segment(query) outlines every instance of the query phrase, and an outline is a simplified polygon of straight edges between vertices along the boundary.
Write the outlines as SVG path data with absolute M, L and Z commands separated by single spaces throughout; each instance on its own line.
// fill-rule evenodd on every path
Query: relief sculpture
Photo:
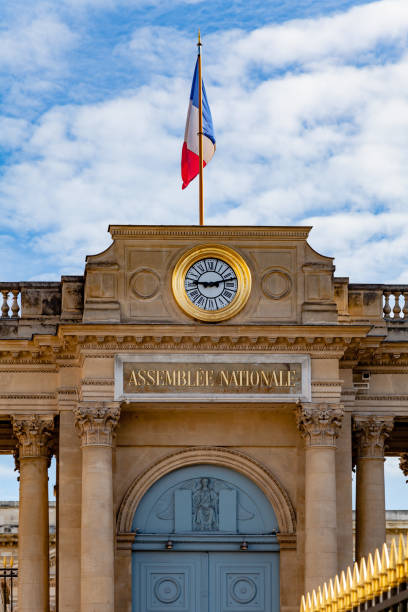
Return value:
M 192 506 L 193 518 L 193 531 L 217 531 L 219 528 L 219 495 L 214 489 L 211 482 L 211 479 L 204 477 L 196 481 L 196 489 L 193 494 L 193 502 Z

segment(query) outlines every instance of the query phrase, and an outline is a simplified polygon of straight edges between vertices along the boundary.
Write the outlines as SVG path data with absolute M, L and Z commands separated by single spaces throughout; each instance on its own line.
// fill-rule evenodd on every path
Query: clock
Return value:
M 228 247 L 220 245 L 204 245 L 193 248 L 183 255 L 174 268 L 172 279 L 173 294 L 178 304 L 185 313 L 196 319 L 209 322 L 216 322 L 230 318 L 238 313 L 244 306 L 249 298 L 251 287 L 251 274 L 247 264 L 240 254 Z

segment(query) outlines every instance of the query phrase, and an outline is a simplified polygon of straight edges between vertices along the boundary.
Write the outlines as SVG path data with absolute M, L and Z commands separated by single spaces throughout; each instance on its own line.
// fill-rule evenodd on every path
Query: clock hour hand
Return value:
M 198 285 L 196 286 L 201 285 L 206 288 L 213 287 L 218 287 L 221 281 L 191 281 L 192 283 Z

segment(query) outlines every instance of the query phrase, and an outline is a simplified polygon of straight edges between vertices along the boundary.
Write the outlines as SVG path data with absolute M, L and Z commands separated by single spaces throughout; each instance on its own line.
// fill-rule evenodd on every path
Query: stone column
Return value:
M 81 521 L 81 612 L 114 612 L 114 527 L 112 461 L 112 445 L 114 433 L 119 420 L 120 410 L 118 405 L 101 402 L 83 402 L 74 410 L 76 425 L 81 440 L 82 454 L 82 498 Z
M 386 539 L 385 491 L 384 486 L 384 442 L 391 432 L 393 425 L 393 416 L 355 416 L 353 429 L 355 434 L 357 468 L 356 491 L 356 561 L 372 552 L 377 548 L 381 549 Z
M 53 417 L 48 415 L 15 415 L 13 419 L 13 430 L 18 442 L 16 457 L 16 463 L 20 473 L 18 559 L 19 570 L 18 587 L 18 608 L 20 612 L 48 612 L 49 608 L 49 530 L 48 507 L 48 467 L 52 452 L 52 434 L 54 427 Z
M 340 405 L 328 404 L 306 404 L 297 407 L 297 425 L 306 443 L 305 456 L 305 592 L 309 592 L 327 580 L 335 576 L 338 570 L 337 561 L 336 476 L 336 441 L 343 418 L 343 410 Z

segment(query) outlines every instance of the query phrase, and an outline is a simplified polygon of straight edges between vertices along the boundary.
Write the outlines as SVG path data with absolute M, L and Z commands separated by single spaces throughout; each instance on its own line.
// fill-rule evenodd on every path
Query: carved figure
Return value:
M 218 530 L 219 517 L 218 502 L 219 495 L 213 488 L 209 478 L 200 478 L 199 488 L 193 493 L 193 531 L 213 531 Z

